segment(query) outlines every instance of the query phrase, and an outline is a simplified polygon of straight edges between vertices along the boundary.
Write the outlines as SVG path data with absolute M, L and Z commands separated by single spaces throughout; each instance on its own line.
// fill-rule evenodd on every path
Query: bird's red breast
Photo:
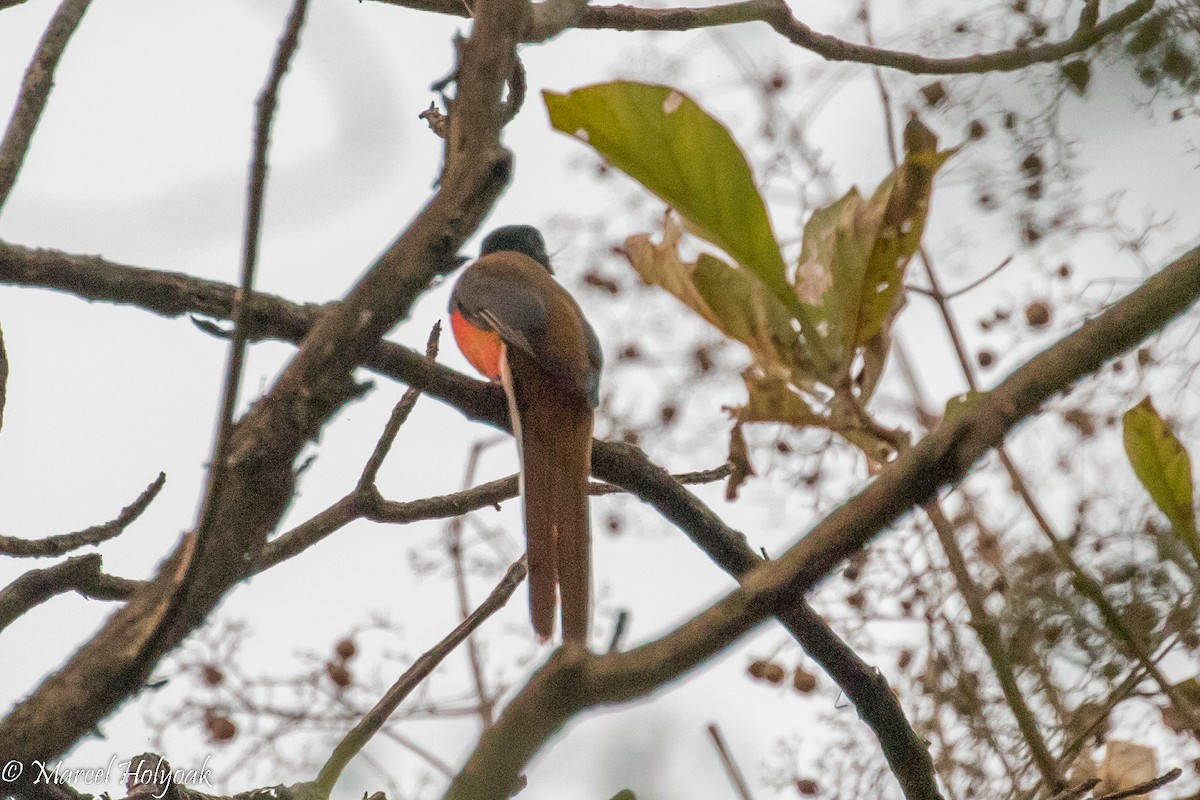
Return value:
M 458 309 L 453 309 L 450 317 L 453 334 L 460 350 L 472 366 L 482 374 L 492 380 L 498 380 L 501 375 L 500 363 L 502 354 L 502 341 L 497 332 L 476 327 L 466 320 Z

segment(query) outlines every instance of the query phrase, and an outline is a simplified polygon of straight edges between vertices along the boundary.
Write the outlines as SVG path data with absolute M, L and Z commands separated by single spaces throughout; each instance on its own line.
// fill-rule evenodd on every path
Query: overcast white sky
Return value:
M 2 239 L 229 282 L 236 281 L 253 108 L 289 4 L 278 0 L 186 2 L 182 0 L 103 0 L 93 5 L 67 51 L 32 151 L 0 221 Z M 167 487 L 139 522 L 101 550 L 107 572 L 146 577 L 195 519 L 224 365 L 224 346 L 190 324 L 41 291 L 0 286 L 0 317 L 11 366 L 0 452 L 0 531 L 33 538 L 108 521 L 162 470 Z M 416 116 L 431 100 L 427 87 L 451 68 L 451 36 L 467 24 L 377 4 L 318 0 L 313 4 L 274 128 L 258 290 L 319 303 L 339 296 L 428 199 L 442 147 Z M 627 785 L 647 797 L 723 797 L 726 781 L 703 728 L 719 722 L 741 764 L 755 782 L 774 744 L 820 711 L 837 711 L 831 694 L 805 701 L 784 690 L 747 689 L 741 676 L 750 657 L 768 654 L 785 637 L 773 625 L 651 703 L 587 715 L 543 753 L 530 772 L 526 798 L 607 797 Z M 346 529 L 311 551 L 231 592 L 219 615 L 248 623 L 247 661 L 286 673 L 301 650 L 320 653 L 371 612 L 383 612 L 403 624 L 406 651 L 419 654 L 456 622 L 451 585 L 439 577 L 411 578 L 408 552 L 437 549 L 440 524 L 392 528 L 362 524 Z M 650 65 L 630 60 L 634 47 L 654 42 L 664 56 L 696 48 L 706 59 L 687 87 L 715 111 L 735 105 L 737 74 L 722 50 L 700 36 L 631 37 L 577 31 L 523 53 L 531 85 L 529 105 L 505 134 L 517 157 L 514 181 L 485 225 L 542 221 L 565 208 L 617 212 L 612 194 L 570 164 L 585 155 L 580 145 L 550 130 L 538 92 L 643 73 Z M 634 611 L 628 643 L 654 636 L 729 589 L 730 581 L 677 533 L 666 533 L 652 512 L 642 509 L 626 536 L 596 535 L 597 640 L 609 633 L 614 597 Z M 1196 175 L 1153 155 L 1160 146 L 1184 153 L 1177 130 L 1161 142 L 1146 132 L 1118 85 L 1099 88 L 1070 122 L 1090 131 L 1091 157 L 1109 168 L 1094 180 L 1131 188 L 1131 214 L 1153 197 L 1160 206 L 1200 194 Z M 389 498 L 410 499 L 459 489 L 468 444 L 493 433 L 426 399 L 403 430 L 380 482 Z M 55 599 L 7 629 L 0 639 L 0 708 L 26 694 L 106 618 L 113 606 L 68 596 Z M 302 521 L 349 489 L 402 388 L 381 381 L 370 397 L 347 408 L 323 435 L 287 523 Z M 828 91 L 813 131 L 842 190 L 854 180 L 872 187 L 888 169 L 872 87 L 865 72 L 846 89 Z M 813 522 L 802 501 L 766 481 L 752 486 L 737 507 L 723 504 L 720 487 L 700 490 L 756 546 L 776 552 Z M 55 3 L 31 0 L 0 14 L 0 109 L 10 109 L 24 68 Z M 145 702 L 129 702 L 104 728 L 107 739 L 82 742 L 66 759 L 70 767 L 90 766 L 145 750 Z M 524 589 L 484 630 L 498 665 L 514 653 L 542 660 L 527 642 Z M 454 765 L 468 752 L 472 722 L 434 721 L 414 726 L 412 735 Z M 445 308 L 446 286 L 430 292 L 392 338 L 418 348 Z M 245 401 L 268 386 L 291 347 L 255 345 L 243 384 Z M 707 448 L 650 454 L 674 471 L 714 466 L 724 455 L 719 435 Z M 210 755 L 219 782 L 225 751 L 183 735 L 168 757 L 185 767 Z M 779 42 L 763 25 L 721 34 L 762 62 Z M 338 787 L 342 799 L 380 788 L 379 775 L 358 761 Z M 573 285 L 585 266 L 574 242 L 550 240 L 564 281 Z M 620 338 L 620 314 L 581 297 L 606 344 Z M 968 196 L 953 185 L 935 201 L 935 232 L 961 238 L 962 229 L 937 215 Z M 516 468 L 508 442 L 487 452 L 482 479 Z M 507 553 L 516 558 L 517 503 L 487 520 L 508 527 Z M 966 276 L 1000 260 L 980 236 L 979 264 L 961 265 Z M 0 560 L 0 586 L 36 565 Z M 1126 149 L 1121 120 L 1148 136 L 1136 153 Z M 915 300 L 904 324 L 916 334 L 929 310 Z M 414 764 L 393 748 L 379 747 L 384 763 Z M 936 394 L 954 391 L 953 380 L 929 375 Z M 785 63 L 810 64 L 809 55 L 781 49 Z M 467 369 L 446 340 L 443 361 Z M 988 302 L 1020 291 L 999 283 Z M 706 422 L 716 429 L 723 417 L 714 402 Z M 218 787 L 236 792 L 251 787 L 240 778 Z M 1113 265 L 1105 275 L 1131 274 L 1129 265 Z M 288 783 L 308 776 L 275 774 L 270 779 Z M 608 505 L 630 501 L 599 499 L 594 518 Z

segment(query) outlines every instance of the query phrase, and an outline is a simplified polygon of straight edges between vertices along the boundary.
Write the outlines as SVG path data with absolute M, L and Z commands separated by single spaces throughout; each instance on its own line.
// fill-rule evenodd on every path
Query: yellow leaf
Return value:
M 1200 541 L 1193 504 L 1193 485 L 1190 457 L 1183 445 L 1155 409 L 1148 396 L 1128 411 L 1123 416 L 1123 437 L 1125 448 L 1133 470 L 1156 504 L 1172 523 L 1173 533 L 1187 545 L 1196 559 L 1200 563 Z
M 716 317 L 720 328 L 728 336 L 741 342 L 750 348 L 755 362 L 771 372 L 793 375 L 803 384 L 808 382 L 808 364 L 802 352 L 800 338 L 793 324 L 793 318 L 782 304 L 752 272 L 730 265 L 710 254 L 702 253 L 696 262 L 692 277 L 695 288 Z

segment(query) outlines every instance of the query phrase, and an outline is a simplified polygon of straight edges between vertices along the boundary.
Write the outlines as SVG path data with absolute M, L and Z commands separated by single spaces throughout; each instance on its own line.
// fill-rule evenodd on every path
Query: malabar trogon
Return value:
M 561 598 L 563 641 L 586 641 L 590 614 L 590 542 L 587 497 L 594 409 L 597 405 L 602 356 L 596 336 L 574 299 L 555 281 L 541 233 L 531 226 L 505 226 L 486 236 L 479 259 L 465 269 L 450 297 L 451 324 L 459 348 L 476 370 L 503 385 L 521 458 L 521 485 L 525 516 L 531 620 L 536 633 L 545 641 L 553 635 L 557 598 Z

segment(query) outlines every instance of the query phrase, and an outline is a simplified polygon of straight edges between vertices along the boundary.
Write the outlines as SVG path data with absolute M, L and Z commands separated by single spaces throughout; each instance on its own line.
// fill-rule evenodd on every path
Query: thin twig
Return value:
M 420 744 L 410 738 L 390 729 L 384 729 L 380 733 L 417 756 L 446 778 L 452 779 L 455 773 L 452 767 L 436 755 Z
M 384 724 L 399 705 L 418 684 L 448 655 L 481 624 L 504 605 L 525 577 L 526 569 L 523 560 L 511 565 L 501 581 L 479 607 L 436 645 L 417 659 L 393 685 L 370 712 L 343 738 L 320 771 L 314 783 L 328 796 L 346 766 Z
M 450 520 L 447 530 L 448 548 L 453 568 L 460 618 L 466 620 L 471 609 L 464 562 L 463 537 L 464 516 L 460 515 Z M 496 698 L 489 694 L 483 672 L 482 661 L 473 635 L 466 638 L 466 650 L 474 688 L 478 703 L 478 710 L 483 730 L 490 728 L 494 721 L 494 709 Z M 468 488 L 474 483 L 476 470 L 483 451 L 497 440 L 490 442 L 476 442 L 470 451 L 465 471 L 463 485 Z
M 270 131 L 274 118 L 280 86 L 299 44 L 299 37 L 309 0 L 295 0 L 281 38 L 265 85 L 257 100 L 257 110 L 252 155 L 248 185 L 240 288 L 235 296 L 231 314 L 233 328 L 225 373 L 223 396 L 204 509 L 200 516 L 199 530 L 205 530 L 220 491 L 226 470 L 229 447 L 246 349 L 249 338 L 246 322 L 246 308 L 251 300 L 256 269 L 267 178 Z
M 684 473 L 671 474 L 674 480 L 683 485 L 694 485 L 714 483 L 728 478 L 731 470 L 731 465 L 727 463 L 711 469 Z M 612 494 L 627 493 L 628 489 L 609 483 L 592 481 L 588 486 L 588 494 L 594 496 L 602 496 Z
M 905 285 L 906 290 L 914 292 L 930 298 L 937 302 L 939 299 L 949 301 L 969 292 L 986 282 L 999 273 L 1013 261 L 1013 256 L 1009 255 L 983 275 L 957 290 L 943 293 L 937 290 L 909 284 Z
M 1112 633 L 1146 669 L 1194 732 L 1200 735 L 1200 718 L 1171 682 L 1161 672 L 1142 643 L 1129 629 L 1121 615 L 1105 596 L 1101 585 L 1076 560 L 1070 548 L 1054 530 L 1024 477 L 1009 454 L 1007 447 L 1002 444 L 997 449 L 997 454 L 1013 488 L 1058 559 L 1074 576 L 1073 587 L 1095 606 L 1106 626 Z M 980 391 L 980 385 L 968 355 L 957 319 L 940 284 L 932 259 L 922 245 L 919 252 L 930 287 L 929 293 L 938 309 L 964 378 L 972 391 Z
M 1044 783 L 1056 791 L 1063 789 L 1064 780 L 1039 728 L 1037 719 L 1025 698 L 1018 684 L 1010 655 L 1004 644 L 998 625 L 986 607 L 982 595 L 969 572 L 965 558 L 957 542 L 954 528 L 937 502 L 930 502 L 924 509 L 937 534 L 960 595 L 964 600 L 970 616 L 970 624 L 986 654 L 1008 704 Z
M 710 723 L 707 727 L 707 731 L 712 740 L 720 758 L 723 766 L 738 796 L 744 800 L 753 800 L 744 778 L 734 760 L 725 743 L 718 727 L 715 723 Z
M 390 501 L 382 499 L 373 489 L 363 490 L 356 489 L 307 521 L 280 535 L 267 544 L 255 565 L 255 572 L 260 572 L 300 553 L 357 519 L 366 519 L 376 522 L 395 524 L 408 524 L 420 521 L 452 517 L 489 507 L 498 508 L 501 502 L 517 497 L 519 490 L 519 476 L 514 474 L 457 492 L 409 501 Z M 711 470 L 681 474 L 673 477 L 680 483 L 706 483 L 723 479 L 727 474 L 727 465 Z M 590 482 L 588 493 L 597 496 L 619 493 L 637 493 L 608 483 Z
M 954 299 L 971 291 L 986 282 L 1006 268 L 1013 260 L 1013 256 L 1009 255 L 1003 259 L 994 267 L 986 272 L 981 276 L 956 290 L 950 291 L 944 295 L 944 299 L 948 301 Z
M 625 609 L 621 609 L 617 615 L 607 652 L 617 652 L 627 629 L 629 618 L 629 612 Z
M 407 420 L 420 395 L 420 390 L 410 386 L 404 393 L 401 399 L 394 408 L 388 422 L 364 468 L 356 489 L 362 491 L 374 486 L 378 472 L 400 429 Z M 430 361 L 436 361 L 440 339 L 441 325 L 440 321 L 434 324 L 427 340 L 425 355 Z
M 31 540 L 10 536 L 0 536 L 0 555 L 19 557 L 56 557 L 85 546 L 95 545 L 111 539 L 120 534 L 142 514 L 165 485 L 165 474 L 161 473 L 131 504 L 122 509 L 114 520 L 73 533 L 55 535 L 36 540 Z
M 30 146 L 32 137 L 44 110 L 54 83 L 54 73 L 70 38 L 77 29 L 91 0 L 64 0 L 49 23 L 25 74 L 20 93 L 0 144 L 0 210 L 4 206 L 11 192 Z
M 885 129 L 885 135 L 889 159 L 893 169 L 897 168 L 900 162 L 890 93 L 886 85 L 881 69 L 876 66 L 871 71 L 879 95 Z M 869 0 L 862 0 L 860 15 L 863 25 L 865 42 L 872 47 L 876 46 L 873 35 L 871 23 L 870 5 Z

